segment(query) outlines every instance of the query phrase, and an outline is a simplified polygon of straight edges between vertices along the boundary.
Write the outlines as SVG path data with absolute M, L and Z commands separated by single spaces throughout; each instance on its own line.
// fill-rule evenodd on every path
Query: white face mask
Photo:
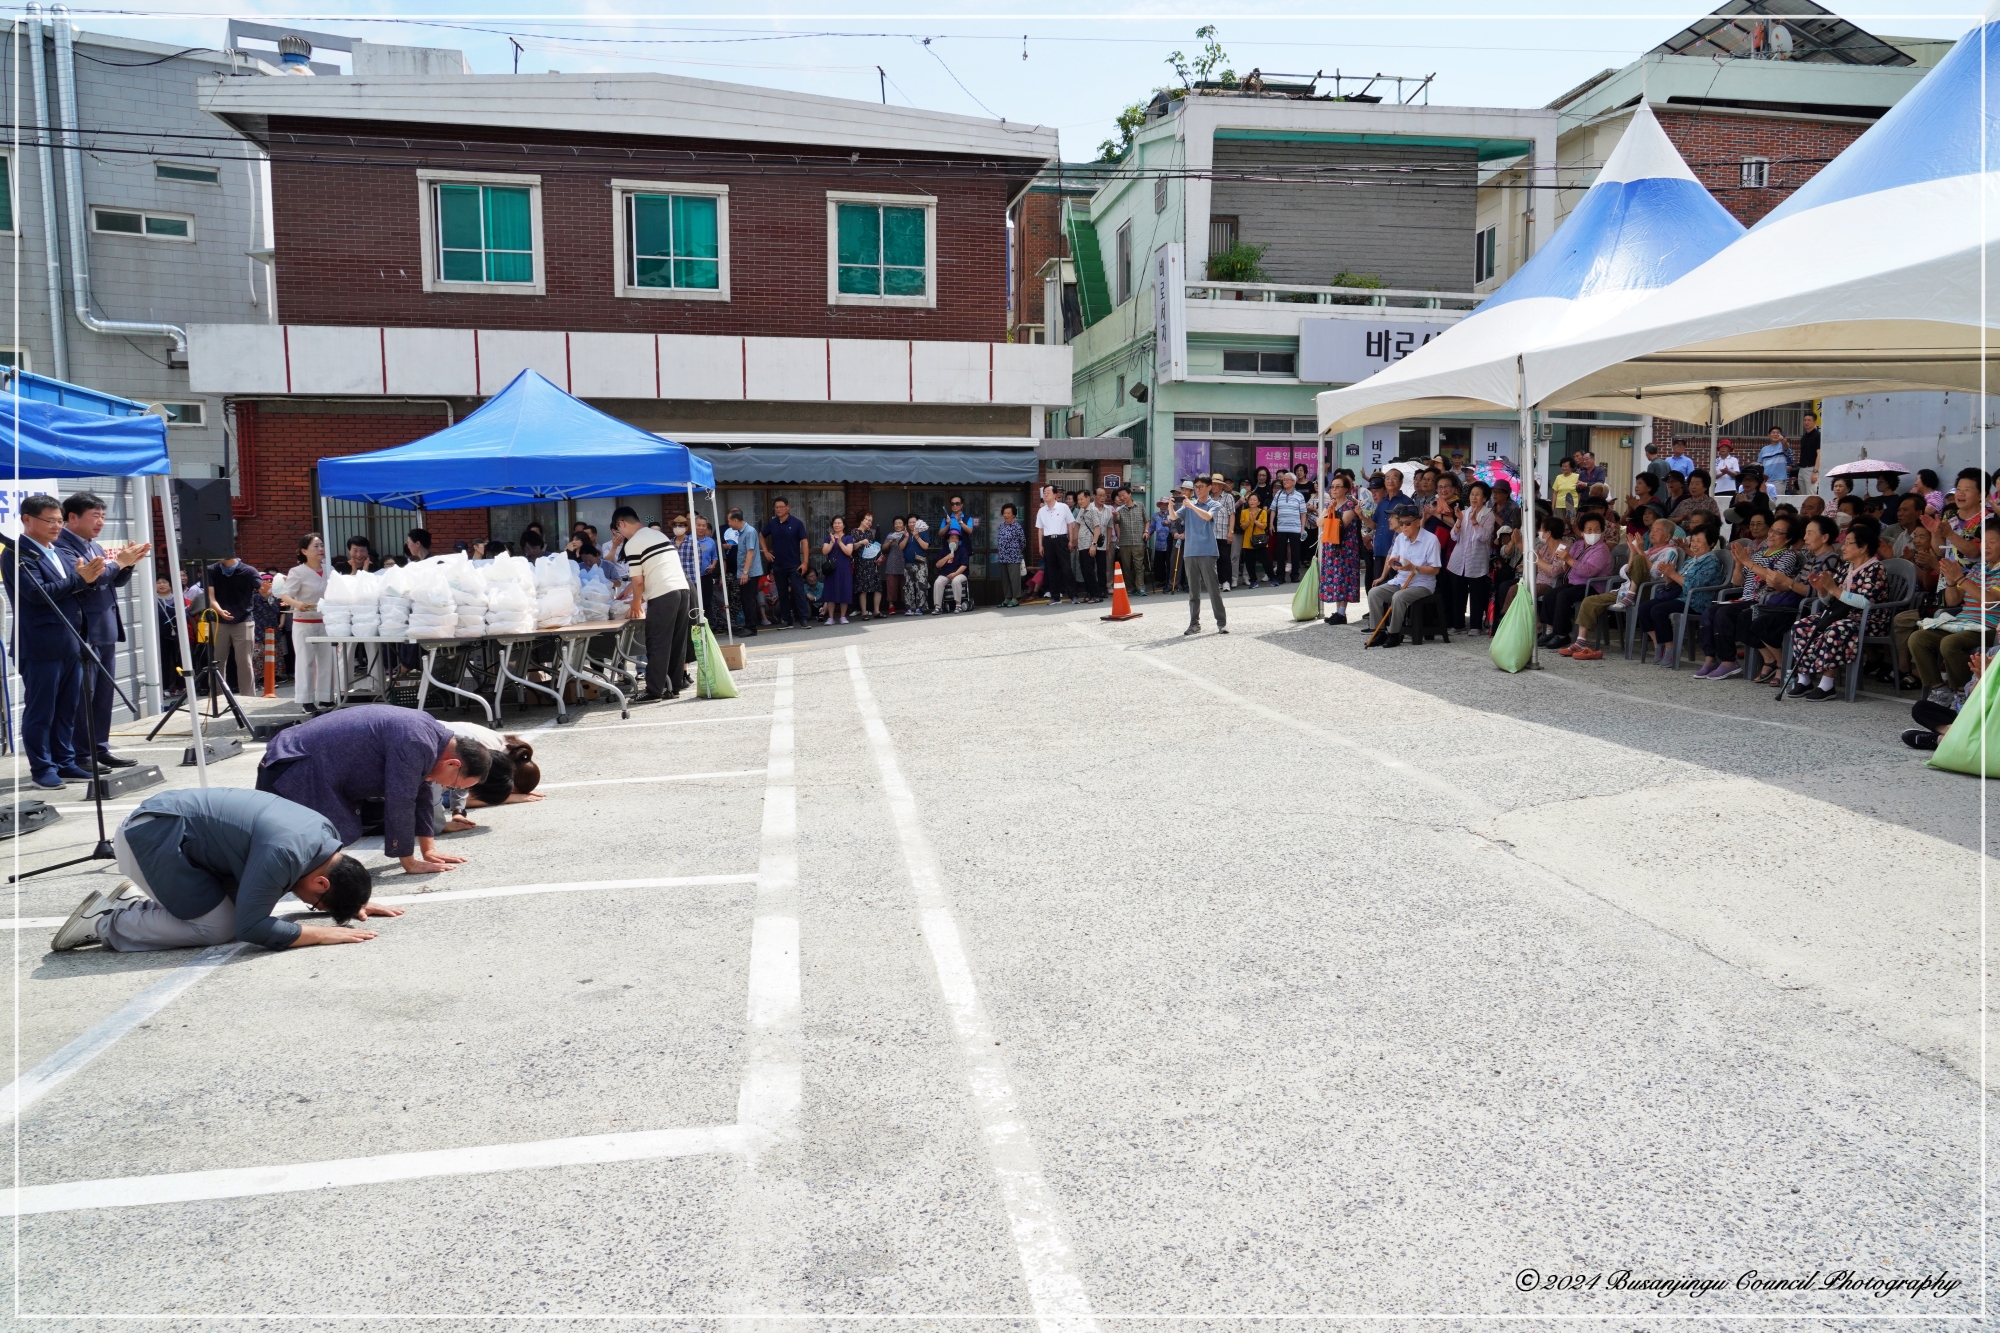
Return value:
M 1601 540 L 1601 534 L 1597 533 L 1586 533 L 1583 538 L 1587 545 L 1597 545 Z

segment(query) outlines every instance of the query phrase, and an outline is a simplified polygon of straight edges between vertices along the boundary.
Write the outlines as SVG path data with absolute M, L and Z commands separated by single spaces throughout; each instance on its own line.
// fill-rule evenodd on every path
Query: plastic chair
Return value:
M 1733 556 L 1724 548 L 1721 553 L 1722 575 L 1719 582 L 1681 590 L 1686 601 L 1691 603 L 1697 593 L 1719 594 L 1733 586 L 1740 586 L 1740 582 L 1733 581 L 1734 563 Z M 1681 650 L 1690 617 L 1686 610 L 1672 614 L 1670 620 L 1673 626 L 1673 636 L 1669 659 L 1670 669 L 1677 670 L 1680 664 Z
M 1883 563 L 1889 585 L 1890 599 L 1872 604 L 1865 613 L 1869 618 L 1864 620 L 1862 637 L 1847 668 L 1846 700 L 1853 703 L 1858 696 L 1862 658 L 1869 646 L 1888 646 L 1894 652 L 1893 623 L 1895 614 L 1916 605 L 1918 580 L 1915 565 L 1908 560 L 1894 559 Z M 1892 688 L 1897 698 L 1901 697 L 1900 673 L 1895 671 L 1892 659 Z M 1867 634 L 1868 625 L 1875 622 L 1874 611 L 1882 612 L 1879 622 L 1883 633 Z

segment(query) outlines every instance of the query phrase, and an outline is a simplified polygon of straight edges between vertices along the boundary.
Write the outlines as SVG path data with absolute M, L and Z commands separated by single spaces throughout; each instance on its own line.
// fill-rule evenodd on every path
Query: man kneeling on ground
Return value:
M 146 798 L 114 833 L 117 863 L 129 880 L 109 898 L 93 889 L 54 936 L 52 949 L 64 952 L 94 941 L 120 952 L 196 947 L 240 940 L 270 949 L 367 941 L 377 932 L 340 925 L 305 924 L 273 917 L 274 908 L 288 893 L 340 923 L 401 914 L 401 908 L 369 906 L 373 883 L 365 867 L 341 852 L 342 841 L 330 822 L 316 812 L 267 792 L 214 787 L 165 792 Z

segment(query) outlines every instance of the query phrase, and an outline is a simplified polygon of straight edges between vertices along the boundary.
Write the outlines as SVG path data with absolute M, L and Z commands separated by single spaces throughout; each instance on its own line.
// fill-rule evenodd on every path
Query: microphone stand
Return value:
M 99 776 L 91 781 L 90 790 L 95 807 L 98 841 L 91 852 L 82 856 L 8 877 L 9 884 L 86 863 L 116 860 L 116 853 L 106 830 L 102 774 L 97 764 L 98 738 L 94 735 L 93 678 L 101 671 L 134 717 L 141 716 L 139 711 L 119 685 L 114 674 L 104 669 L 102 661 L 88 641 L 67 619 L 53 597 L 42 584 L 26 577 L 20 570 L 18 544 L 0 532 L 0 549 L 16 561 L 14 585 L 17 589 L 25 582 L 32 583 L 39 595 L 79 645 L 86 668 L 83 679 L 83 712 L 86 720 L 85 738 L 89 747 L 88 768 Z M 108 736 L 102 739 L 108 749 Z

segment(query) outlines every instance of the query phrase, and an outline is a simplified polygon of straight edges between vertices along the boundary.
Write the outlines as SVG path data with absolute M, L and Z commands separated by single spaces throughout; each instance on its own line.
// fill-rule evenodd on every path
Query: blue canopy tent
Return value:
M 498 394 L 457 423 L 411 444 L 349 457 L 320 459 L 318 466 L 321 500 L 340 499 L 407 509 L 437 510 L 686 491 L 692 519 L 694 490 L 709 491 L 714 509 L 715 468 L 680 444 L 625 423 L 573 397 L 533 370 L 523 370 Z M 713 530 L 722 533 L 718 512 Z M 728 580 L 722 580 L 726 608 Z
M 140 403 L 25 372 L 11 371 L 0 382 L 0 458 L 11 458 L 13 478 L 158 477 L 168 556 L 168 574 L 177 604 L 184 602 L 164 419 Z M 198 709 L 188 707 L 200 784 L 206 787 L 206 759 Z M 184 615 L 176 618 L 182 664 L 194 662 Z M 148 487 L 141 481 L 142 513 Z

